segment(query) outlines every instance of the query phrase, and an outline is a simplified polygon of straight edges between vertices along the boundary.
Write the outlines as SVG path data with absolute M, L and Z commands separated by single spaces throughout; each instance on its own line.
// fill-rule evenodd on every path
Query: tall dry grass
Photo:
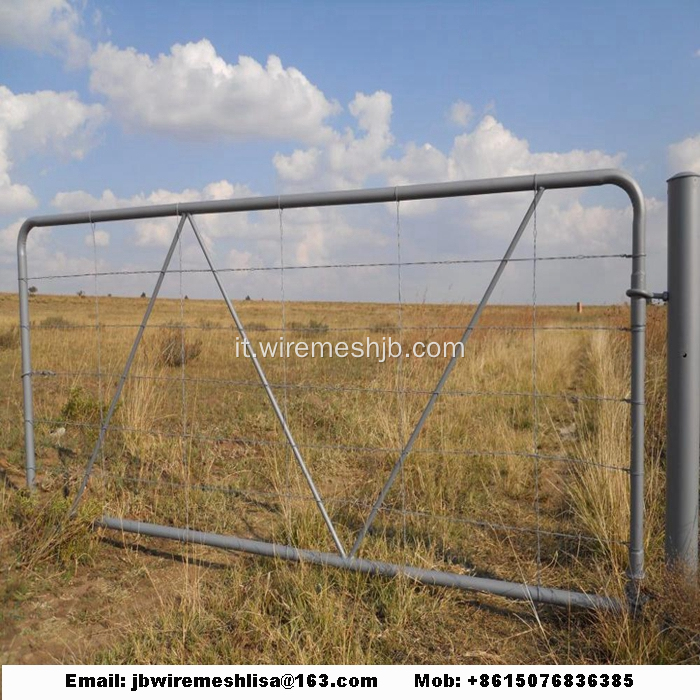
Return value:
M 627 553 L 624 544 L 629 536 L 629 475 L 624 469 L 629 462 L 630 417 L 628 404 L 615 400 L 586 403 L 575 415 L 575 423 L 580 439 L 577 443 L 576 453 L 580 460 L 597 465 L 609 465 L 612 469 L 601 466 L 581 466 L 574 469 L 568 487 L 568 495 L 577 518 L 585 532 L 595 537 L 604 553 L 606 561 L 612 562 L 618 573 L 625 572 Z M 622 398 L 629 396 L 629 375 L 624 350 L 624 340 L 611 338 L 608 332 L 599 331 L 590 336 L 585 355 L 586 376 L 584 386 L 591 396 Z
M 534 536 L 498 528 L 510 525 L 583 533 L 598 543 L 592 550 L 574 548 L 554 538 L 542 539 L 542 575 L 547 584 L 618 595 L 623 588 L 628 518 L 628 477 L 625 472 L 576 466 L 579 461 L 624 466 L 628 463 L 629 406 L 625 403 L 530 397 L 534 382 L 540 395 L 628 396 L 628 347 L 609 333 L 563 331 L 538 333 L 535 351 L 528 331 L 477 332 L 445 389 L 458 393 L 441 397 L 363 548 L 363 555 L 444 570 L 535 581 L 538 571 Z M 649 603 L 649 618 L 561 616 L 492 598 L 497 614 L 482 606 L 483 596 L 422 588 L 404 579 L 391 582 L 348 573 L 175 546 L 124 536 L 117 557 L 106 543 L 91 540 L 101 557 L 77 558 L 90 577 L 102 577 L 101 556 L 132 575 L 135 594 L 151 603 L 132 607 L 113 641 L 83 654 L 81 660 L 204 663 L 268 661 L 272 663 L 520 662 L 688 660 L 693 652 L 691 633 L 668 632 L 659 622 L 673 618 L 676 631 L 697 625 L 679 593 L 660 613 Z M 84 507 L 123 516 L 328 550 L 333 545 L 249 365 L 232 357 L 230 321 L 213 302 L 187 301 L 187 317 L 198 320 L 186 339 L 202 352 L 179 366 L 158 360 L 157 334 L 147 338 L 115 413 L 115 430 L 105 446 L 105 479 L 91 487 Z M 265 362 L 271 382 L 296 386 L 276 394 L 342 538 L 350 544 L 446 362 L 405 359 L 400 366 L 372 362 L 304 361 Z M 653 311 L 649 371 L 648 497 L 650 589 L 662 590 L 658 534 L 663 448 L 663 316 Z M 46 331 L 37 337 L 36 366 L 57 371 L 57 378 L 37 385 L 37 418 L 59 418 L 74 379 L 63 381 L 58 372 L 85 373 L 96 365 L 93 332 Z M 374 339 L 395 332 L 395 309 L 386 305 L 290 304 L 286 314 L 293 334 L 322 333 L 324 340 L 348 340 L 332 327 L 370 326 Z M 133 322 L 141 310 L 138 300 L 107 299 L 102 308 L 104 361 L 115 378 L 121 370 L 134 332 L 109 327 Z M 455 339 L 453 332 L 428 327 L 458 325 L 468 314 L 468 308 L 405 305 L 404 325 L 427 326 L 403 341 Z M 61 467 L 80 476 L 94 435 L 68 421 Z M 264 340 L 280 324 L 277 305 L 247 302 L 241 312 L 251 333 Z M 55 316 L 57 304 L 70 324 L 88 314 L 89 299 L 37 303 L 36 318 Z M 527 308 L 492 308 L 485 325 L 524 326 L 532 319 Z M 43 428 L 39 431 L 40 484 L 57 462 L 57 448 Z M 553 325 L 582 324 L 569 310 L 543 307 L 538 320 Z M 180 304 L 165 299 L 154 311 L 154 324 L 179 322 Z M 625 309 L 588 309 L 585 321 L 595 325 L 624 317 Z M 18 521 L 7 519 L 7 560 L 17 555 Z M 94 378 L 83 377 L 82 391 L 98 405 L 99 388 Z M 113 377 L 101 387 L 106 402 L 117 382 Z M 562 459 L 538 462 L 528 455 L 535 451 Z M 58 566 L 41 555 L 35 567 Z M 6 454 L 20 449 L 7 435 Z M 162 557 L 183 557 L 164 566 Z

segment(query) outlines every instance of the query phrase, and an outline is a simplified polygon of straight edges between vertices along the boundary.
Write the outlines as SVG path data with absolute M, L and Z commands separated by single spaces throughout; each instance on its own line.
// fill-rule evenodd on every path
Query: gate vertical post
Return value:
M 26 248 L 28 235 L 33 225 L 28 219 L 21 227 L 18 237 L 17 249 L 18 257 L 19 302 L 20 320 L 21 364 L 21 373 L 23 392 L 24 435 L 25 449 L 25 468 L 27 488 L 34 490 L 36 473 L 35 456 L 32 373 L 30 326 L 29 293 L 29 283 Z
M 668 271 L 667 440 L 666 519 L 665 551 L 667 564 L 670 568 L 680 568 L 690 577 L 695 577 L 698 569 L 698 509 L 700 465 L 700 175 L 683 171 L 668 180 Z

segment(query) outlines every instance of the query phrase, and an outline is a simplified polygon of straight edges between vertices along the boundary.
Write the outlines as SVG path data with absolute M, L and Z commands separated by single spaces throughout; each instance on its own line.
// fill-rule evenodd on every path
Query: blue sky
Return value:
M 659 289 L 664 283 L 665 179 L 679 169 L 700 169 L 700 4 L 693 2 L 532 2 L 184 2 L 117 3 L 34 0 L 29 11 L 17 0 L 0 0 L 0 288 L 15 289 L 13 248 L 18 223 L 31 214 L 138 203 L 382 185 L 600 167 L 623 167 L 638 179 L 649 201 L 650 282 Z M 527 204 L 527 196 L 494 202 L 449 204 L 404 211 L 405 259 L 456 259 L 500 254 Z M 300 265 L 391 259 L 395 254 L 395 215 L 384 206 L 362 211 L 304 212 L 287 218 L 285 263 Z M 539 211 L 540 250 L 554 254 L 606 254 L 629 250 L 629 214 L 624 196 L 603 191 L 546 196 Z M 279 263 L 279 221 L 263 216 L 202 222 L 208 242 L 222 267 L 242 268 Z M 173 223 L 149 225 L 100 227 L 98 264 L 103 271 L 158 266 Z M 589 266 L 541 268 L 542 300 L 622 301 L 628 273 L 611 261 L 597 269 L 602 283 L 591 289 Z M 91 270 L 93 252 L 82 230 L 45 232 L 34 237 L 32 274 L 57 274 Z M 473 300 L 487 275 L 455 266 L 446 271 L 427 267 L 420 279 L 407 278 L 405 299 Z M 338 283 L 338 275 L 311 273 L 292 290 L 300 298 L 349 298 L 390 300 L 395 283 L 376 274 Z M 270 295 L 269 284 L 251 272 L 231 273 L 232 294 Z M 499 301 L 521 300 L 530 283 L 523 266 L 506 280 Z M 138 293 L 142 281 L 125 288 L 123 279 L 105 282 L 105 290 Z M 184 265 L 199 267 L 198 251 L 187 245 Z M 69 291 L 68 283 L 43 281 L 46 291 Z M 208 295 L 211 288 L 192 282 L 191 293 Z

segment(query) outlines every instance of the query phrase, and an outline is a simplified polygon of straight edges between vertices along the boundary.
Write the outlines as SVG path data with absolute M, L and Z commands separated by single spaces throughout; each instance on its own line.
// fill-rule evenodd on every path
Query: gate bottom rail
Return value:
M 626 607 L 624 603 L 617 599 L 600 595 L 515 582 L 432 570 L 411 566 L 353 557 L 347 558 L 331 553 L 296 548 L 291 546 L 150 523 L 104 516 L 94 524 L 98 527 L 147 536 L 174 540 L 182 543 L 195 544 L 271 557 L 288 561 L 313 563 L 388 578 L 404 576 L 426 585 L 440 586 L 491 594 L 525 601 L 616 612 L 622 612 Z

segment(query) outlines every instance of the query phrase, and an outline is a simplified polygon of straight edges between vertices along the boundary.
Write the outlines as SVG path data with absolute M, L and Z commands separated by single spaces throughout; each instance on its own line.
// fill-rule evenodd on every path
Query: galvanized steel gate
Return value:
M 33 487 L 36 474 L 34 416 L 32 386 L 33 369 L 30 350 L 29 279 L 27 268 L 27 238 L 32 228 L 168 217 L 177 217 L 179 222 L 114 395 L 102 420 L 98 437 L 88 461 L 71 512 L 75 511 L 87 486 L 165 276 L 185 225 L 190 225 L 243 342 L 249 339 L 199 230 L 194 216 L 205 214 L 293 209 L 297 208 L 408 201 L 516 192 L 533 192 L 533 200 L 497 268 L 461 339 L 466 344 L 542 197 L 547 190 L 614 185 L 626 191 L 633 208 L 631 289 L 631 384 L 630 391 L 631 437 L 629 469 L 631 510 L 629 543 L 628 592 L 631 602 L 635 602 L 644 573 L 643 528 L 644 392 L 646 301 L 650 296 L 645 287 L 645 215 L 643 195 L 635 180 L 619 170 L 597 170 L 397 187 L 173 204 L 33 217 L 24 222 L 18 238 L 18 259 L 27 486 Z M 360 530 L 349 554 L 341 541 L 263 369 L 254 355 L 251 359 L 260 382 L 337 550 L 332 553 L 297 548 L 292 546 L 105 516 L 97 523 L 105 528 L 297 561 L 304 561 L 389 577 L 404 575 L 423 583 L 485 592 L 528 601 L 617 610 L 624 602 L 594 594 L 446 572 L 359 558 L 360 548 L 444 386 L 458 359 L 454 354 L 442 374 Z

